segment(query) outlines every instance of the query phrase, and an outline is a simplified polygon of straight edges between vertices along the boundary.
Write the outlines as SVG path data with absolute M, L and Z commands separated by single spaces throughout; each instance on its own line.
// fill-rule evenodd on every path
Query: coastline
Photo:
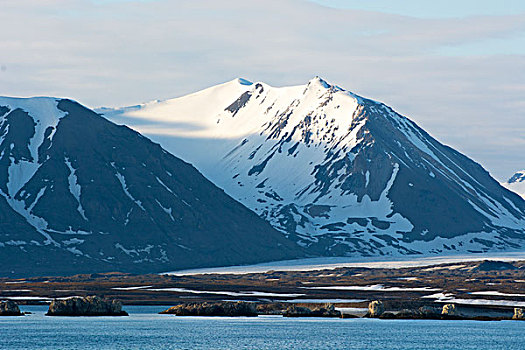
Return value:
M 291 306 L 310 309 L 331 304 L 338 310 L 364 310 L 372 300 L 381 300 L 392 318 L 422 318 L 417 312 L 406 312 L 423 307 L 435 308 L 452 303 L 465 310 L 486 310 L 478 316 L 500 318 L 511 318 L 513 309 L 525 307 L 524 279 L 525 260 L 502 261 L 484 260 L 412 267 L 371 268 L 367 267 L 335 267 L 327 269 L 296 271 L 269 271 L 265 273 L 164 275 L 153 274 L 139 275 L 120 273 L 96 274 L 55 277 L 38 277 L 22 279 L 0 279 L 1 300 L 11 300 L 21 304 L 48 304 L 54 300 L 64 300 L 92 295 L 121 300 L 123 305 L 166 305 L 173 306 L 191 303 L 209 303 L 242 301 L 265 306 L 271 314 L 279 313 Z M 356 316 L 352 312 L 342 313 Z

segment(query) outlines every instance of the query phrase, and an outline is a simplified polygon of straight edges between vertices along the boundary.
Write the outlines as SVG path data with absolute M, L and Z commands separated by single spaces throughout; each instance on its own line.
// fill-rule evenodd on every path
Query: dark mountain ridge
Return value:
M 158 272 L 184 268 L 243 264 L 291 258 L 301 256 L 302 252 L 255 214 L 231 198 L 205 178 L 189 164 L 177 158 L 143 136 L 125 126 L 116 125 L 72 100 L 47 98 L 27 99 L 0 98 L 0 262 L 0 275 L 39 275 L 113 271 L 136 272 Z

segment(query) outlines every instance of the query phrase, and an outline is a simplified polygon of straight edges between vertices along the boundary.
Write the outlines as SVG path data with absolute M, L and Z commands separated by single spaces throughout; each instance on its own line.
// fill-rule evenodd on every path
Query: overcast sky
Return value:
M 129 105 L 156 99 L 172 98 L 239 77 L 276 86 L 303 84 L 316 75 L 361 95 L 384 102 L 415 121 L 440 141 L 453 147 L 479 162 L 499 180 L 504 180 L 517 170 L 525 168 L 525 1 L 445 0 L 438 1 L 396 0 L 224 0 L 1 0 L 0 8 L 0 95 L 15 96 L 48 95 L 73 98 L 91 107 Z

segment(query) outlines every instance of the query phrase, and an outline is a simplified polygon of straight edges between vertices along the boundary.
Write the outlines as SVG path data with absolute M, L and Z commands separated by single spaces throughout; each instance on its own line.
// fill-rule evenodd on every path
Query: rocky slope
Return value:
M 302 253 L 269 225 L 203 177 L 195 168 L 172 155 L 140 134 L 124 126 L 118 126 L 72 100 L 48 98 L 19 99 L 1 97 L 0 102 L 0 262 L 0 275 L 33 275 L 109 271 L 156 272 L 188 267 L 238 264 L 296 257 Z
M 451 251 L 473 252 L 522 249 L 525 241 L 525 201 L 516 194 L 505 189 L 481 166 L 455 150 L 440 143 L 413 122 L 384 104 L 361 97 L 316 77 L 305 85 L 280 88 L 239 79 L 179 98 L 116 109 L 100 109 L 109 119 L 136 129 L 162 144 L 167 150 L 193 164 L 210 180 L 270 223 L 288 238 L 306 249 L 313 255 L 365 255 L 438 254 Z

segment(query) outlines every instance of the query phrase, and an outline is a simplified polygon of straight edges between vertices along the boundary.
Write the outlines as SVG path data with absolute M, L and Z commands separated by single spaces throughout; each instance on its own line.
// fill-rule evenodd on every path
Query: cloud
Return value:
M 525 32 L 525 15 L 487 16 L 456 18 L 427 19 L 375 12 L 328 8 L 304 0 L 285 0 L 249 1 L 243 0 L 115 1 L 59 0 L 8 0 L 3 2 L 0 14 L 0 65 L 6 68 L 0 71 L 0 95 L 50 95 L 71 97 L 91 106 L 116 106 L 178 96 L 241 76 L 275 85 L 303 84 L 314 75 L 320 75 L 330 81 L 362 95 L 383 101 L 419 123 L 438 139 L 466 153 L 481 163 L 501 180 L 525 165 L 525 157 L 517 150 L 525 148 L 525 113 L 523 107 L 525 80 L 525 55 L 507 55 L 503 52 L 493 52 L 489 55 L 475 55 L 463 50 L 460 55 L 452 56 L 441 53 L 448 48 L 460 48 L 475 44 L 482 45 L 487 41 L 511 40 Z

